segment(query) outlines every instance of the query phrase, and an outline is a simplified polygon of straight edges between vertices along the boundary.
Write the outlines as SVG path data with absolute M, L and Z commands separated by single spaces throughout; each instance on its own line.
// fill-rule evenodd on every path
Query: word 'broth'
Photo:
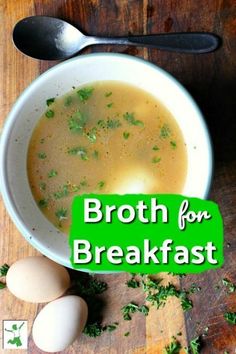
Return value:
M 94 83 L 88 86 L 74 89 L 62 97 L 51 98 L 47 100 L 47 108 L 33 132 L 28 151 L 28 176 L 33 195 L 41 210 L 50 221 L 64 232 L 68 232 L 70 224 L 70 212 L 72 200 L 75 195 L 85 193 L 181 193 L 185 181 L 187 165 L 187 156 L 182 134 L 176 122 L 168 110 L 150 94 L 138 88 L 119 82 L 104 81 Z

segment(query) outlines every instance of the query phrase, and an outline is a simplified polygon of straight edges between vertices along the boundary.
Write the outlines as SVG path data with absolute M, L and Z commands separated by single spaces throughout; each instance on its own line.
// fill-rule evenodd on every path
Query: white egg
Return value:
M 37 316 L 34 322 L 32 331 L 33 339 L 37 347 L 42 350 L 48 352 L 53 352 L 62 351 L 73 343 L 83 330 L 87 320 L 88 310 L 86 302 L 81 297 L 70 295 L 58 299 L 46 305 Z
M 35 256 L 22 259 L 14 263 L 8 271 L 6 279 L 7 286 L 10 292 L 17 297 L 22 300 L 34 303 L 42 303 L 51 301 L 63 295 L 70 285 L 70 278 L 66 269 L 60 265 L 43 256 Z

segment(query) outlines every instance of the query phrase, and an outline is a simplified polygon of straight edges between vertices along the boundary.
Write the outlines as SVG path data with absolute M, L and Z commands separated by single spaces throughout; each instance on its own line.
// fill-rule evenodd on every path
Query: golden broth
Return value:
M 121 82 L 104 81 L 94 83 L 82 88 L 75 88 L 67 94 L 47 101 L 48 107 L 33 132 L 28 151 L 28 176 L 33 195 L 44 215 L 55 225 L 61 228 L 63 232 L 68 232 L 70 223 L 70 209 L 73 197 L 77 194 L 94 192 L 99 193 L 181 193 L 185 181 L 187 166 L 187 156 L 182 134 L 175 120 L 167 109 L 150 94 L 140 89 Z

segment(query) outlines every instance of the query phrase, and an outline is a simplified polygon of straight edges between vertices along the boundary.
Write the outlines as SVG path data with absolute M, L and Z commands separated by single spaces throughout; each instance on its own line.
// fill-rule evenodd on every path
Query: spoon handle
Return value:
M 205 53 L 214 51 L 220 44 L 220 38 L 213 34 L 205 32 L 189 32 L 185 33 L 171 33 L 151 35 L 144 35 L 124 37 L 108 38 L 102 38 L 96 37 L 96 41 L 90 44 L 113 44 L 143 46 L 152 48 L 163 49 L 163 50 L 181 52 L 198 54 L 201 53 Z

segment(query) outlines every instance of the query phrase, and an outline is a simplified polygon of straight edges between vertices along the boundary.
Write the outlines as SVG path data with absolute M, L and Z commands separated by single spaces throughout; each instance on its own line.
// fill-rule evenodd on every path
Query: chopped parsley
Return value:
M 48 200 L 46 199 L 41 199 L 41 201 L 40 199 L 38 203 L 39 207 L 44 208 L 46 208 L 48 205 Z
M 50 98 L 46 100 L 46 103 L 48 107 L 52 104 L 54 103 L 55 99 L 56 98 Z
M 83 332 L 86 336 L 93 337 L 93 338 L 97 337 L 101 335 L 103 331 L 102 325 L 99 323 L 93 323 L 89 324 L 90 323 L 86 324 L 85 328 L 84 328 Z
M 127 140 L 129 138 L 130 134 L 129 132 L 123 132 L 123 138 Z
M 100 190 L 105 186 L 105 182 L 103 181 L 99 181 L 97 186 L 98 186 L 99 191 Z
M 159 147 L 156 145 L 154 145 L 152 149 L 152 150 L 157 151 L 159 150 Z
M 161 160 L 161 158 L 159 157 L 153 157 L 152 159 L 152 163 L 159 163 Z
M 98 126 L 103 129 L 113 129 L 117 128 L 121 126 L 121 124 L 120 120 L 116 119 L 108 119 L 106 120 L 99 120 L 97 123 Z
M 39 185 L 39 189 L 42 191 L 45 191 L 46 189 L 46 183 L 45 182 L 41 182 Z
M 176 149 L 177 145 L 175 141 L 170 141 L 170 146 L 171 144 L 172 149 Z
M 113 104 L 114 103 L 110 103 L 106 105 L 108 109 L 109 108 L 112 108 Z
M 0 283 L 0 289 L 2 289 L 6 288 L 6 284 L 1 282 Z
M 67 219 L 67 216 L 68 212 L 67 208 L 62 207 L 56 211 L 55 214 L 59 221 L 59 226 L 61 226 L 61 223 L 62 221 Z
M 196 283 L 192 283 L 190 288 L 189 289 L 189 293 L 193 294 L 197 292 L 201 291 L 201 287 L 199 287 Z
M 140 282 L 132 277 L 131 279 L 126 282 L 127 287 L 133 288 L 137 288 L 140 287 Z
M 73 101 L 72 96 L 68 96 L 65 98 L 64 105 L 65 106 L 67 107 L 71 105 L 72 101 Z
M 234 284 L 229 280 L 225 278 L 221 280 L 223 281 L 222 282 L 225 287 L 226 287 L 228 292 L 231 293 L 235 292 L 236 290 L 236 285 Z
M 200 338 L 201 337 L 196 337 L 196 338 L 190 341 L 190 345 L 189 346 L 191 350 L 192 354 L 200 354 L 201 347 Z
M 171 132 L 169 126 L 166 124 L 165 124 L 161 127 L 160 132 L 160 136 L 163 140 L 164 139 L 168 138 L 171 134 Z
M 88 133 L 87 131 L 86 135 L 88 139 L 91 143 L 95 143 L 97 139 L 96 135 L 97 129 L 98 128 L 93 127 L 95 128 L 92 128 Z
M 45 139 L 43 138 L 40 139 L 40 144 L 43 144 L 45 141 Z
M 69 188 L 67 184 L 59 188 L 59 190 L 53 193 L 53 195 L 55 199 L 59 199 L 65 197 L 69 195 Z
M 236 312 L 226 312 L 224 315 L 225 320 L 229 323 L 229 324 L 234 325 L 236 324 Z
M 56 170 L 52 169 L 48 172 L 48 178 L 52 178 L 58 175 L 58 172 Z
M 0 268 L 0 277 L 6 276 L 9 269 L 10 268 L 9 265 L 5 264 L 3 264 Z
M 169 345 L 165 346 L 164 350 L 164 354 L 179 354 L 182 347 L 180 343 L 177 341 L 175 337 L 174 336 L 172 341 Z
M 46 117 L 49 118 L 49 119 L 54 117 L 54 111 L 52 110 L 47 110 L 45 114 Z
M 138 305 L 132 302 L 131 302 L 126 305 L 122 307 L 121 312 L 122 310 L 123 319 L 126 320 L 131 320 L 131 314 L 138 312 L 142 313 L 146 316 L 147 316 L 149 312 L 149 308 L 145 305 L 138 306 Z
M 46 159 L 47 156 L 45 152 L 39 152 L 38 154 L 38 158 L 41 159 Z
M 144 125 L 144 123 L 142 121 L 138 120 L 135 119 L 134 114 L 135 113 L 131 113 L 127 112 L 123 115 L 123 117 L 128 123 L 128 124 L 136 126 L 140 126 L 143 127 Z
M 84 127 L 86 123 L 86 120 L 85 115 L 84 115 L 78 110 L 69 118 L 68 123 L 69 130 L 74 133 L 77 133 L 82 134 L 83 132 Z
M 111 332 L 113 331 L 117 328 L 118 324 L 118 322 L 114 322 L 113 324 L 107 325 L 103 327 L 103 331 L 104 331 L 108 330 L 106 331 Z
M 99 152 L 97 150 L 94 150 L 93 154 L 92 152 L 92 156 L 94 159 L 98 159 L 99 155 Z
M 110 97 L 112 94 L 111 90 L 110 92 L 106 92 L 105 95 L 105 97 Z
M 78 90 L 77 93 L 81 102 L 84 102 L 88 100 L 91 96 L 94 90 L 94 88 L 90 87 L 85 87 L 85 88 Z
M 68 154 L 71 155 L 78 155 L 81 159 L 81 160 L 85 161 L 89 159 L 88 157 L 87 150 L 86 148 L 82 147 L 78 146 L 80 147 L 74 147 L 70 149 L 68 149 Z

